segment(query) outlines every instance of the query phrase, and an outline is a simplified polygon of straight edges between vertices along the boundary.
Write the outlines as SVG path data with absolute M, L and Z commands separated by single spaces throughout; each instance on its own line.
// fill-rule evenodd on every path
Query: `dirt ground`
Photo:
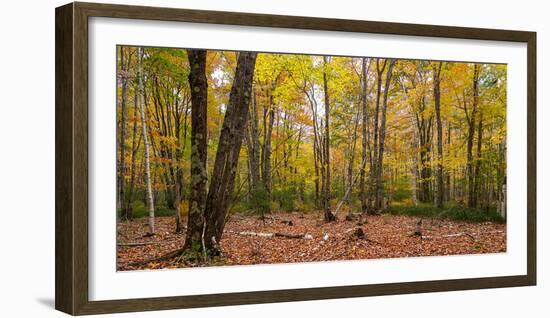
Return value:
M 123 221 L 118 224 L 117 270 L 172 268 L 221 265 L 240 265 L 364 259 L 467 254 L 498 253 L 506 251 L 506 225 L 487 222 L 475 223 L 430 219 L 423 219 L 419 228 L 420 217 L 386 215 L 366 217 L 366 222 L 360 223 L 358 219 L 328 223 L 323 222 L 320 214 L 279 213 L 271 215 L 264 220 L 256 216 L 233 215 L 226 225 L 224 235 L 221 241 L 222 256 L 207 263 L 177 257 L 140 264 L 136 263 L 157 258 L 182 247 L 185 240 L 185 231 L 181 234 L 174 234 L 174 217 L 157 217 L 156 222 L 157 234 L 147 238 L 147 218 L 130 221 Z

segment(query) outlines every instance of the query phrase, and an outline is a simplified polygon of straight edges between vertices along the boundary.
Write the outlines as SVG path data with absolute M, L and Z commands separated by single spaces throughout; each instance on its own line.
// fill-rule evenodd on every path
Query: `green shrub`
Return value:
M 258 213 L 264 213 L 270 209 L 270 204 L 269 195 L 262 186 L 257 186 L 250 194 L 247 206 L 248 209 Z
M 148 217 L 149 213 L 148 209 L 145 204 L 141 200 L 137 200 L 132 203 L 133 215 L 134 218 L 137 218 Z M 175 214 L 175 209 L 170 209 L 164 205 L 160 205 L 155 207 L 155 216 L 174 216 Z
M 134 218 L 139 218 L 148 216 L 148 211 L 145 205 L 142 200 L 137 200 L 132 203 L 133 215 Z
M 505 220 L 497 213 L 495 208 L 484 209 L 476 208 L 469 208 L 459 205 L 449 205 L 442 208 L 438 208 L 429 204 L 420 204 L 417 206 L 391 206 L 384 212 L 393 215 L 406 215 L 418 217 L 439 218 L 461 221 L 478 222 L 486 222 L 505 223 Z
M 291 212 L 295 210 L 295 202 L 297 198 L 297 192 L 295 187 L 287 187 L 287 188 L 275 190 L 272 194 L 272 200 L 278 202 L 280 210 L 288 212 Z

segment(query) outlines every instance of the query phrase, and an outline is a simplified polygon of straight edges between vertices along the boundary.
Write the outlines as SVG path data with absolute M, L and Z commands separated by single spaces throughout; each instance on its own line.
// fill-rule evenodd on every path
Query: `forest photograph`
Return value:
M 117 49 L 116 152 L 117 207 L 115 211 L 117 220 L 117 271 L 218 266 L 317 262 L 495 253 L 506 253 L 507 65 L 503 64 L 405 59 L 388 57 L 360 57 L 128 46 L 118 45 Z

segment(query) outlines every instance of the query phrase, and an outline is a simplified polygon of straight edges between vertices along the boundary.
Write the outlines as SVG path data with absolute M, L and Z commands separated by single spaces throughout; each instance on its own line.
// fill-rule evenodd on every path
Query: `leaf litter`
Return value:
M 488 222 L 476 223 L 434 219 L 422 219 L 421 234 L 418 230 L 419 217 L 386 215 L 376 216 L 366 216 L 360 224 L 357 218 L 326 223 L 318 213 L 274 213 L 263 219 L 255 215 L 234 215 L 228 220 L 221 242 L 222 255 L 208 261 L 198 260 L 189 260 L 183 257 L 176 256 L 143 264 L 136 264 L 144 261 L 162 257 L 181 248 L 185 241 L 185 230 L 181 233 L 175 233 L 174 217 L 156 217 L 157 233 L 153 236 L 147 236 L 148 227 L 147 218 L 119 222 L 117 229 L 117 269 L 123 271 L 127 270 L 196 267 L 224 265 L 244 265 L 369 259 L 408 257 L 495 253 L 506 253 L 506 225 Z

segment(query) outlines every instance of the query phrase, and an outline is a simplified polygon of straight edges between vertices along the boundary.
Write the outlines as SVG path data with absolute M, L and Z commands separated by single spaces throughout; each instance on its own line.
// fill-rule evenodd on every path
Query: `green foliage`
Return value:
M 377 100 L 384 97 L 377 94 L 377 81 L 388 77 L 388 69 L 379 74 L 378 66 L 388 62 L 383 58 L 326 57 L 314 55 L 259 53 L 255 64 L 248 128 L 255 127 L 255 154 L 262 153 L 256 165 L 246 164 L 252 157 L 247 148 L 242 145 L 236 174 L 239 186 L 231 203 L 231 212 L 263 213 L 267 212 L 319 211 L 322 195 L 323 163 L 319 152 L 328 136 L 330 164 L 330 204 L 334 207 L 344 198 L 349 182 L 349 165 L 353 179 L 357 177 L 361 168 L 362 144 L 367 139 L 370 162 L 365 162 L 367 191 L 374 183 L 371 173 L 375 145 L 373 139 Z M 506 180 L 506 105 L 507 65 L 486 64 L 476 67 L 473 63 L 443 62 L 440 80 L 440 93 L 443 149 L 442 160 L 436 154 L 434 75 L 433 61 L 399 59 L 395 65 L 388 92 L 381 183 L 383 197 L 391 203 L 390 213 L 437 217 L 474 221 L 500 220 L 493 209 L 467 209 L 451 202 L 468 202 L 468 160 L 476 167 L 476 201 L 495 205 L 501 198 L 501 186 Z M 144 90 L 143 101 L 146 115 L 143 123 L 137 109 L 137 47 L 124 47 L 125 66 L 118 76 L 129 81 L 124 96 L 120 85 L 117 91 L 118 106 L 125 100 L 125 122 L 117 125 L 117 142 L 123 137 L 124 153 L 119 160 L 125 162 L 122 179 L 126 184 L 125 200 L 132 201 L 134 217 L 148 217 L 147 207 L 143 202 L 145 188 L 143 163 L 144 153 L 144 140 L 140 133 L 144 123 L 149 134 L 150 152 L 156 216 L 174 215 L 175 203 L 173 172 L 181 168 L 182 198 L 186 203 L 193 179 L 190 173 L 191 89 L 188 82 L 190 67 L 185 49 L 145 47 L 141 68 Z M 210 155 L 206 170 L 211 174 L 237 63 L 237 52 L 208 50 L 206 72 L 208 84 L 207 97 L 208 136 L 207 151 Z M 440 163 L 447 179 L 445 184 L 451 205 L 439 210 L 430 205 L 412 207 L 412 175 L 416 177 L 417 201 L 430 202 L 435 193 L 437 169 Z M 272 194 L 268 195 L 262 186 L 249 192 L 252 166 L 266 167 L 265 160 L 270 160 L 270 171 L 260 171 L 270 175 Z M 355 182 L 347 200 L 355 210 L 360 204 L 359 182 Z M 476 102 L 475 136 L 468 137 L 474 98 Z M 367 132 L 362 132 L 362 114 L 363 100 L 368 114 Z M 330 95 L 329 122 L 325 128 L 325 95 Z M 474 93 L 472 84 L 475 70 L 479 70 L 479 88 Z M 467 150 L 468 140 L 474 141 L 473 159 L 469 159 Z M 266 156 L 266 142 L 270 130 L 270 158 Z M 132 197 L 127 193 L 131 179 L 135 183 Z M 121 119 L 122 107 L 117 107 L 117 119 Z M 136 169 L 131 169 L 134 151 Z M 323 83 L 326 76 L 326 93 Z M 481 140 L 478 151 L 477 140 Z
M 391 196 L 393 201 L 398 201 L 396 202 L 404 201 L 410 198 L 411 196 L 412 190 L 410 187 L 410 182 L 409 178 L 399 178 L 395 183 L 392 188 Z
M 256 212 L 260 213 L 264 213 L 270 209 L 270 204 L 269 197 L 268 193 L 264 190 L 263 186 L 258 186 L 252 192 L 248 201 L 247 208 Z
M 505 223 L 505 220 L 498 214 L 494 208 L 482 209 L 473 209 L 458 205 L 446 206 L 442 208 L 438 208 L 430 204 L 420 204 L 417 206 L 391 206 L 384 212 L 393 215 L 404 215 L 420 217 L 448 219 L 457 221 L 480 222 L 488 222 Z
M 290 212 L 295 211 L 295 202 L 297 199 L 297 192 L 295 186 L 290 186 L 284 188 L 275 190 L 272 194 L 273 200 L 279 202 L 279 208 L 281 211 Z
M 132 206 L 133 210 L 133 214 L 134 218 L 137 218 L 148 217 L 149 213 L 147 208 L 143 201 L 139 200 L 133 202 Z M 171 209 L 165 206 L 160 205 L 155 207 L 155 216 L 171 216 L 175 215 L 175 209 Z

